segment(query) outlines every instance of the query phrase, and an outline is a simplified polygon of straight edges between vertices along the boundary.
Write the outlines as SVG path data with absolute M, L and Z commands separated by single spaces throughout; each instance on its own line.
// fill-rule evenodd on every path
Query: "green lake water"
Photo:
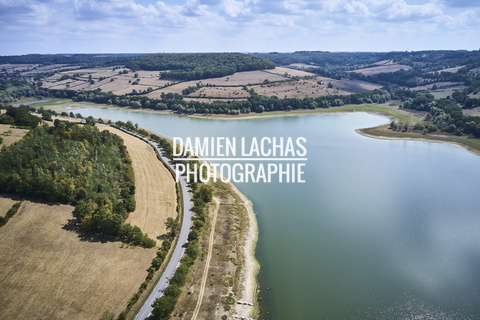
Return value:
M 356 128 L 368 127 L 386 123 L 386 119 L 363 113 L 331 114 L 278 118 L 222 121 L 114 110 L 89 108 L 76 111 L 86 115 L 114 120 L 131 121 L 166 137 L 303 137 L 307 138 L 308 161 L 305 170 L 306 184 L 263 184 L 245 183 L 236 185 L 254 204 L 260 231 L 256 254 L 262 268 L 259 277 L 263 310 L 262 318 L 279 320 L 306 319 L 480 319 L 480 158 L 456 146 L 418 141 L 389 141 L 366 138 L 354 132 Z

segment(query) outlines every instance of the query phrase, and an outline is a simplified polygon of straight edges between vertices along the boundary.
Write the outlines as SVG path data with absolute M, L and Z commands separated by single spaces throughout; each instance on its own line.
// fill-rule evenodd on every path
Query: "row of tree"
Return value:
M 143 108 L 157 110 L 171 110 L 185 114 L 200 113 L 235 114 L 243 113 L 273 111 L 285 111 L 302 109 L 328 108 L 347 104 L 380 103 L 389 101 L 393 99 L 401 99 L 408 97 L 415 96 L 414 92 L 402 89 L 397 86 L 385 86 L 384 88 L 371 91 L 358 93 L 349 95 L 331 95 L 314 98 L 296 99 L 292 98 L 286 99 L 280 99 L 274 96 L 270 97 L 262 96 L 257 94 L 252 90 L 252 95 L 246 100 L 224 101 L 215 101 L 211 103 L 207 103 L 199 101 L 185 101 L 181 95 L 172 95 L 163 99 L 156 99 L 143 96 L 126 96 L 128 95 L 117 96 L 110 92 L 106 93 L 98 90 L 85 92 L 78 92 L 70 90 L 50 90 L 50 94 L 59 98 L 68 98 L 74 101 L 87 101 L 102 104 L 110 104 L 122 107 Z

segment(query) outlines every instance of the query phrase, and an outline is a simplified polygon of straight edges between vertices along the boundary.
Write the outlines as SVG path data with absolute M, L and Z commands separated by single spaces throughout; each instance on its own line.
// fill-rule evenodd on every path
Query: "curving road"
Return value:
M 191 207 L 191 198 L 187 186 L 187 182 L 185 176 L 181 176 L 180 180 L 183 196 L 183 217 L 182 224 L 177 243 L 169 262 L 154 289 L 136 316 L 134 320 L 144 320 L 148 319 L 153 309 L 152 305 L 157 298 L 163 295 L 164 290 L 169 285 L 169 280 L 174 274 L 180 263 L 180 259 L 183 257 L 192 220 Z M 134 136 L 152 145 L 159 153 L 162 159 L 171 169 L 175 171 L 175 166 L 166 156 L 163 150 L 157 143 L 151 140 L 125 129 L 119 129 Z

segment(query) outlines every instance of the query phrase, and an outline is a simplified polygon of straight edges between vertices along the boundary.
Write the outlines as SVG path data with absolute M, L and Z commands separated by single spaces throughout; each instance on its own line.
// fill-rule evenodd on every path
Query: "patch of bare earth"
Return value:
M 28 132 L 30 130 L 26 129 L 21 129 L 13 127 L 10 125 L 4 124 L 0 124 L 0 135 L 3 139 L 3 143 L 0 143 L 0 149 L 4 146 L 8 146 L 24 137 Z
M 381 61 L 376 63 L 374 67 L 364 68 L 351 71 L 352 72 L 360 73 L 367 76 L 371 75 L 375 75 L 381 73 L 386 73 L 395 72 L 401 70 L 410 70 L 411 68 L 410 66 L 398 64 L 393 62 L 389 60 L 384 60 L 386 61 Z
M 1 216 L 5 217 L 7 212 L 9 211 L 14 204 L 18 202 L 11 198 L 6 196 L 0 196 L 0 216 Z
M 466 66 L 464 65 L 461 66 L 453 67 L 440 70 L 431 72 L 429 73 L 437 73 L 446 72 L 455 73 L 462 68 Z
M 70 229 L 69 221 L 73 219 L 73 207 L 65 205 L 50 205 L 25 201 L 17 213 L 4 227 L 0 228 L 0 285 L 0 307 L 3 319 L 97 319 L 107 310 L 116 314 L 120 312 L 145 278 L 147 270 L 155 251 L 140 248 L 130 249 L 122 249 L 119 242 L 109 242 L 103 243 L 99 240 L 82 238 L 77 232 Z
M 474 108 L 472 109 L 463 109 L 463 112 L 468 115 L 473 116 L 480 116 L 480 108 Z
M 458 88 L 463 87 L 462 83 L 454 82 L 438 82 L 434 83 L 422 86 L 418 86 L 410 89 L 413 90 L 420 91 L 429 90 L 433 90 L 435 87 L 435 90 L 448 88 L 458 90 Z
M 315 74 L 308 72 L 296 69 L 289 68 L 283 67 L 276 67 L 275 69 L 271 70 L 265 70 L 265 72 L 277 74 L 288 78 L 291 77 L 304 77 L 315 76 Z

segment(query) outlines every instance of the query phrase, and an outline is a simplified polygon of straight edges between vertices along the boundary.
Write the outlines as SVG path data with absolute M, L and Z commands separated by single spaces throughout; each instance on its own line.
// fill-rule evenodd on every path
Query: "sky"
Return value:
M 480 0 L 166 0 L 162 1 L 138 0 L 0 0 L 0 55 L 11 55 L 37 53 L 148 53 L 180 52 L 288 52 L 303 50 L 342 51 L 399 51 L 453 49 L 479 50 L 480 46 Z

